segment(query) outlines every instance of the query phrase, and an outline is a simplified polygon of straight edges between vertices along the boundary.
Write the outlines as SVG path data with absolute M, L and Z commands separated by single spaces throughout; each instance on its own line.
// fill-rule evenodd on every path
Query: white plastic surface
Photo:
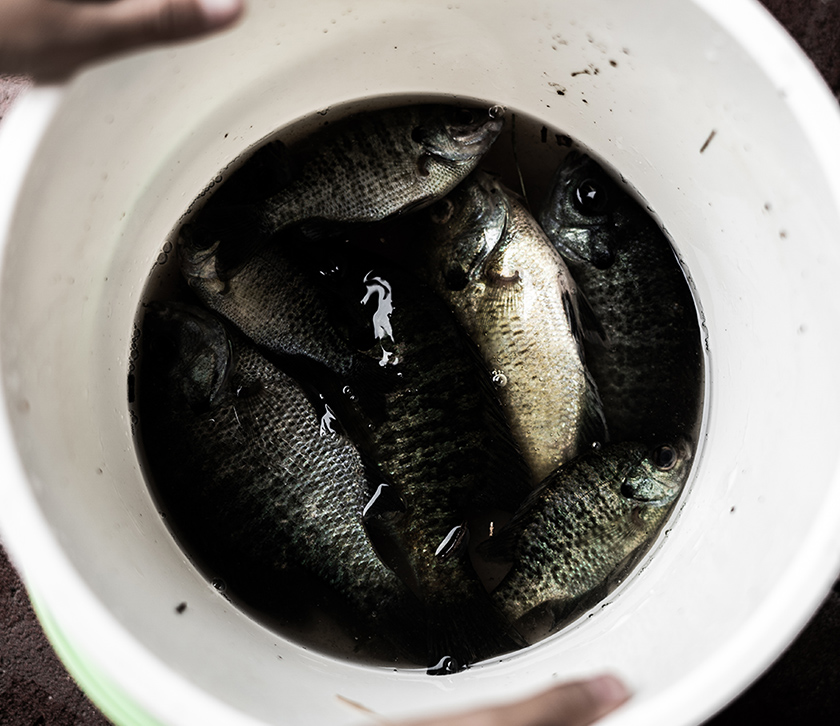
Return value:
M 840 262 L 840 121 L 835 102 L 790 40 L 754 2 L 698 0 L 476 1 L 401 0 L 347 4 L 325 0 L 319 3 L 253 2 L 245 21 L 232 32 L 194 45 L 145 53 L 83 74 L 65 88 L 33 91 L 15 110 L 0 135 L 0 160 L 20 194 L 0 210 L 0 229 L 7 229 L 0 296 L 0 360 L 5 413 L 0 424 L 0 523 L 5 544 L 68 641 L 144 711 L 164 724 L 347 724 L 364 719 L 344 698 L 388 716 L 445 710 L 529 693 L 555 680 L 608 670 L 626 678 L 636 695 L 604 724 L 697 724 L 731 698 L 776 657 L 813 611 L 840 567 L 840 486 L 838 482 L 840 311 L 834 290 Z M 511 657 L 448 678 L 350 665 L 304 650 L 253 622 L 226 602 L 187 561 L 161 521 L 137 465 L 126 396 L 134 316 L 142 288 L 166 238 L 197 193 L 238 155 L 280 126 L 344 102 L 389 94 L 479 98 L 532 115 L 574 137 L 624 175 L 657 214 L 691 275 L 708 333 L 707 406 L 702 449 L 681 508 L 646 564 L 594 613 L 559 635 Z

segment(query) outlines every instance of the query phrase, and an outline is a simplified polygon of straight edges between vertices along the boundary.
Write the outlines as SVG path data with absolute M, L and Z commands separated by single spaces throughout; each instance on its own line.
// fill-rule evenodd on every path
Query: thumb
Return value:
M 4 21 L 0 30 L 0 72 L 31 74 L 40 80 L 55 80 L 68 76 L 79 67 L 95 60 L 140 47 L 201 35 L 231 24 L 243 12 L 244 0 L 113 0 L 107 3 L 84 1 L 75 2 L 48 0 L 9 0 L 3 9 Z
M 526 701 L 530 712 L 529 720 L 523 721 L 521 725 L 536 726 L 587 726 L 612 711 L 630 698 L 629 692 L 622 682 L 610 675 L 606 675 L 584 681 L 574 682 L 556 686 Z
M 626 701 L 630 695 L 625 686 L 613 676 L 605 675 L 593 679 L 562 684 L 549 689 L 529 698 L 514 703 L 480 709 L 448 717 L 439 717 L 406 722 L 399 726 L 588 726 Z

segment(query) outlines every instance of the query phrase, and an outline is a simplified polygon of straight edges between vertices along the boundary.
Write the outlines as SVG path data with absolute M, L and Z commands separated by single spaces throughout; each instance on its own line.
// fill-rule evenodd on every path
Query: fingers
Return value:
M 27 73 L 41 80 L 56 80 L 67 76 L 81 66 L 94 60 L 139 47 L 201 35 L 231 24 L 243 11 L 243 0 L 114 0 L 110 2 L 99 2 L 59 0 L 0 0 L 0 73 Z
M 629 698 L 629 693 L 624 685 L 615 677 L 607 675 L 589 680 L 559 685 L 530 698 L 511 704 L 478 710 L 450 717 L 413 721 L 400 726 L 587 726 L 616 708 Z
M 226 26 L 240 14 L 243 8 L 243 0 L 120 0 L 106 4 L 85 2 L 67 3 L 70 7 L 70 21 L 74 26 L 78 38 L 84 37 L 92 43 L 117 48 L 124 48 L 185 38 Z

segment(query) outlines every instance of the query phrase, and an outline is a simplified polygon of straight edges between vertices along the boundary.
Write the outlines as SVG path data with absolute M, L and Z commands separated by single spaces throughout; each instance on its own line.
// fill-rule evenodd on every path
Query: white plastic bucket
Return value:
M 813 612 L 840 567 L 840 486 L 837 471 L 840 430 L 840 311 L 834 290 L 840 262 L 840 121 L 835 102 L 800 52 L 757 4 L 745 0 L 413 1 L 291 3 L 251 1 L 248 16 L 234 31 L 200 43 L 145 53 L 82 74 L 66 87 L 33 90 L 6 121 L 0 139 L 0 228 L 5 234 L 0 301 L 0 357 L 4 411 L 0 426 L 0 518 L 3 540 L 19 567 L 50 635 L 77 678 L 112 719 L 123 724 L 341 724 L 365 720 L 354 703 L 388 717 L 449 710 L 526 695 L 555 681 L 608 670 L 626 679 L 636 695 L 603 724 L 693 725 L 726 703 L 776 657 Z M 707 398 L 701 451 L 679 511 L 642 565 L 610 598 L 569 629 L 516 655 L 447 678 L 361 666 L 306 650 L 251 620 L 220 596 L 186 558 L 161 520 L 138 467 L 127 400 L 127 379 L 137 301 L 165 239 L 198 192 L 239 154 L 275 129 L 336 104 L 388 94 L 459 97 L 491 101 L 528 113 L 578 140 L 622 174 L 655 211 L 691 275 L 708 334 Z

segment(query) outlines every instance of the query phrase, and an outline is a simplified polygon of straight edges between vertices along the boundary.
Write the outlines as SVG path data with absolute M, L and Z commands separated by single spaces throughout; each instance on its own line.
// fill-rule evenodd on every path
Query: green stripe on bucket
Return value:
M 46 607 L 42 606 L 37 596 L 30 592 L 30 599 L 37 616 L 52 646 L 67 669 L 81 688 L 90 699 L 115 726 L 165 726 L 161 722 L 152 717 L 140 707 L 94 665 L 70 642 L 51 615 Z

